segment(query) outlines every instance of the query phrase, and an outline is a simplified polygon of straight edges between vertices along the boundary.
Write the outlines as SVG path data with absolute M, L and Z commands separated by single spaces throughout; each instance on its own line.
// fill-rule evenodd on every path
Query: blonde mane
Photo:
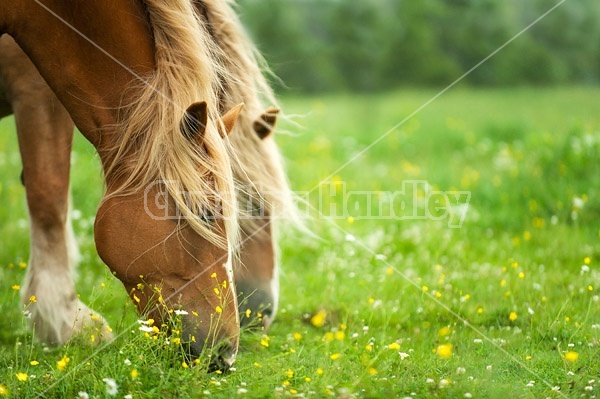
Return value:
M 227 140 L 222 140 L 216 127 L 220 120 L 219 94 L 222 90 L 222 78 L 228 75 L 226 66 L 221 63 L 220 50 L 214 45 L 204 23 L 190 0 L 144 0 L 154 38 L 156 69 L 143 84 L 136 84 L 135 91 L 136 103 L 126 106 L 120 124 L 120 136 L 115 151 L 114 162 L 107 168 L 107 176 L 116 177 L 120 187 L 111 188 L 110 197 L 143 192 L 149 184 L 158 181 L 167 182 L 165 186 L 181 217 L 198 233 L 215 245 L 225 248 L 237 248 L 239 229 L 232 171 Z M 187 107 L 196 101 L 204 101 L 208 104 L 209 118 L 202 146 L 191 142 L 181 133 L 180 124 Z M 207 214 L 224 216 L 225 232 L 216 231 L 197 216 Z
M 300 224 L 293 196 L 284 173 L 281 156 L 273 139 L 260 140 L 253 128 L 253 124 L 268 107 L 278 106 L 274 94 L 264 74 L 268 69 L 264 60 L 246 33 L 233 9 L 234 2 L 230 0 L 198 0 L 206 16 L 205 28 L 211 35 L 218 49 L 218 63 L 224 66 L 226 72 L 219 75 L 221 91 L 219 91 L 221 112 L 243 102 L 245 105 L 231 135 L 233 172 L 236 180 L 238 200 L 242 209 L 250 201 L 261 205 L 273 220 L 287 219 Z M 248 234 L 260 227 L 242 213 L 241 226 Z

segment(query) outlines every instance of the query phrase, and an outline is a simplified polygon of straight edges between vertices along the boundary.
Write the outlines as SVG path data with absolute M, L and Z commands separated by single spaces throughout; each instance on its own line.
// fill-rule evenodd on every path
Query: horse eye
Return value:
M 200 220 L 206 224 L 210 224 L 209 225 L 214 223 L 216 219 L 212 211 L 208 209 L 204 209 L 198 216 Z

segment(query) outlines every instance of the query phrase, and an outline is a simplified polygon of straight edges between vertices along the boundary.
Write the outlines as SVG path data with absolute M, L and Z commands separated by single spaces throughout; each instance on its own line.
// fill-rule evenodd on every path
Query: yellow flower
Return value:
M 323 375 L 324 371 L 323 369 L 319 368 L 316 370 L 316 373 L 319 375 Z
M 335 354 L 331 354 L 330 357 L 331 360 L 337 360 L 341 355 L 338 353 L 333 353 Z
M 423 287 L 422 285 L 422 290 L 426 292 L 430 289 L 428 287 L 424 285 Z
M 131 370 L 130 375 L 132 379 L 136 379 L 137 378 L 139 374 L 137 370 L 136 369 L 132 369 L 134 370 Z
M 212 278 L 216 278 L 217 276 L 216 272 L 213 272 L 210 277 Z
M 269 347 L 269 345 L 270 337 L 269 337 L 265 335 L 261 338 L 260 343 L 261 345 L 265 347 Z
M 438 336 L 442 337 L 446 336 L 450 334 L 451 330 L 449 327 L 445 326 L 446 327 L 442 327 L 438 332 Z
M 0 395 L 3 396 L 7 396 L 8 394 L 8 390 L 4 385 L 0 384 Z
M 342 331 L 336 331 L 335 334 L 335 339 L 339 341 L 343 341 L 345 338 L 345 333 Z
M 509 320 L 511 321 L 515 321 L 518 317 L 517 313 L 515 312 L 511 312 L 509 315 Z
M 400 349 L 400 345 L 396 342 L 393 343 L 389 345 L 388 344 L 388 349 L 393 350 L 398 350 Z
M 65 355 L 58 361 L 57 362 L 57 369 L 61 371 L 65 369 L 70 361 L 70 358 Z
M 11 287 L 11 288 L 16 291 L 18 291 L 20 289 L 20 285 L 16 285 L 16 284 Z
M 294 374 L 294 371 L 290 369 L 288 369 L 285 373 L 286 377 L 289 379 L 293 378 Z
M 296 332 L 294 333 L 293 334 L 293 339 L 298 341 L 302 339 L 302 334 L 297 332 Z
M 444 359 L 449 359 L 452 355 L 453 348 L 452 344 L 444 344 L 437 347 L 436 353 L 438 356 Z
M 569 351 L 564 356 L 566 360 L 570 362 L 574 362 L 578 360 L 579 355 L 578 353 L 573 351 Z
M 185 370 L 186 369 L 189 367 L 187 363 L 185 361 L 183 363 L 182 361 L 182 366 Z
M 26 268 L 27 266 L 28 265 L 24 262 L 22 260 L 19 264 L 19 267 L 22 268 Z
M 215 309 L 216 313 L 220 314 L 220 312 L 221 314 L 223 310 L 218 304 Z
M 589 265 L 591 261 L 591 258 L 589 257 L 585 257 L 584 260 L 584 264 Z
M 321 309 L 316 314 L 312 316 L 311 320 L 311 324 L 316 327 L 322 327 L 324 324 L 326 319 L 327 313 L 325 310 Z
M 371 366 L 368 370 L 368 373 L 371 375 L 376 375 L 378 373 L 376 369 L 372 367 Z
M 16 373 L 16 377 L 19 381 L 23 382 L 27 381 L 28 377 L 29 376 L 25 373 L 19 372 L 20 373 Z
M 35 366 L 39 365 L 39 362 L 35 360 L 31 361 L 30 360 L 30 364 L 33 366 Z

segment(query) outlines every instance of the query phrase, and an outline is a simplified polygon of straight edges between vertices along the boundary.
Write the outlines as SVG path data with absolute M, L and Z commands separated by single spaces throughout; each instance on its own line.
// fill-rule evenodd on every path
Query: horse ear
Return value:
M 258 136 L 261 140 L 266 138 L 273 132 L 277 119 L 277 114 L 281 111 L 277 108 L 268 108 L 260 117 L 259 119 L 254 122 L 253 127 Z
M 232 131 L 239 115 L 241 111 L 245 104 L 241 103 L 231 109 L 227 112 L 221 117 L 222 126 L 219 126 L 219 132 L 222 138 L 224 138 L 229 135 Z
M 202 142 L 206 128 L 208 118 L 207 111 L 207 103 L 203 101 L 194 103 L 188 107 L 181 122 L 181 128 L 182 134 L 189 140 L 191 141 Z

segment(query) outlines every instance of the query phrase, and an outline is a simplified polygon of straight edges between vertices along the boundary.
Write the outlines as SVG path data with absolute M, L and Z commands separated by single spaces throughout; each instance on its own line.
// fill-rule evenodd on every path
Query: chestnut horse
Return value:
M 264 137 L 272 130 L 273 112 L 253 123 L 264 99 L 274 99 L 258 67 L 258 59 L 226 2 L 208 1 L 196 2 L 195 8 L 185 0 L 131 2 L 115 4 L 96 1 L 67 6 L 57 1 L 26 0 L 17 5 L 0 0 L 0 33 L 9 33 L 31 59 L 52 90 L 46 88 L 34 67 L 25 59 L 9 37 L 2 37 L 2 79 L 11 104 L 0 103 L 2 116 L 14 111 L 24 166 L 23 174 L 31 217 L 31 259 L 21 297 L 38 296 L 32 312 L 38 338 L 59 345 L 86 326 L 101 328 L 106 339 L 111 335 L 105 321 L 78 301 L 70 278 L 66 224 L 69 158 L 72 136 L 71 117 L 85 137 L 97 148 L 105 174 L 106 192 L 97 215 L 94 234 L 99 255 L 123 283 L 141 312 L 152 310 L 152 316 L 160 319 L 162 312 L 148 306 L 153 296 L 164 298 L 165 306 L 190 310 L 183 321 L 192 354 L 198 355 L 207 342 L 219 344 L 215 367 L 228 368 L 236 357 L 240 327 L 232 267 L 239 241 L 233 170 L 241 187 L 251 189 L 239 190 L 238 202 L 258 204 L 266 218 L 243 218 L 241 254 L 235 268 L 236 282 L 245 305 L 241 307 L 245 317 L 264 307 L 264 325 L 268 327 L 277 307 L 277 269 L 271 216 L 291 203 L 289 193 L 272 139 L 260 140 L 251 127 Z M 227 113 L 220 122 L 219 114 L 239 98 L 247 103 L 232 137 L 233 147 L 222 135 L 233 128 L 236 113 Z

